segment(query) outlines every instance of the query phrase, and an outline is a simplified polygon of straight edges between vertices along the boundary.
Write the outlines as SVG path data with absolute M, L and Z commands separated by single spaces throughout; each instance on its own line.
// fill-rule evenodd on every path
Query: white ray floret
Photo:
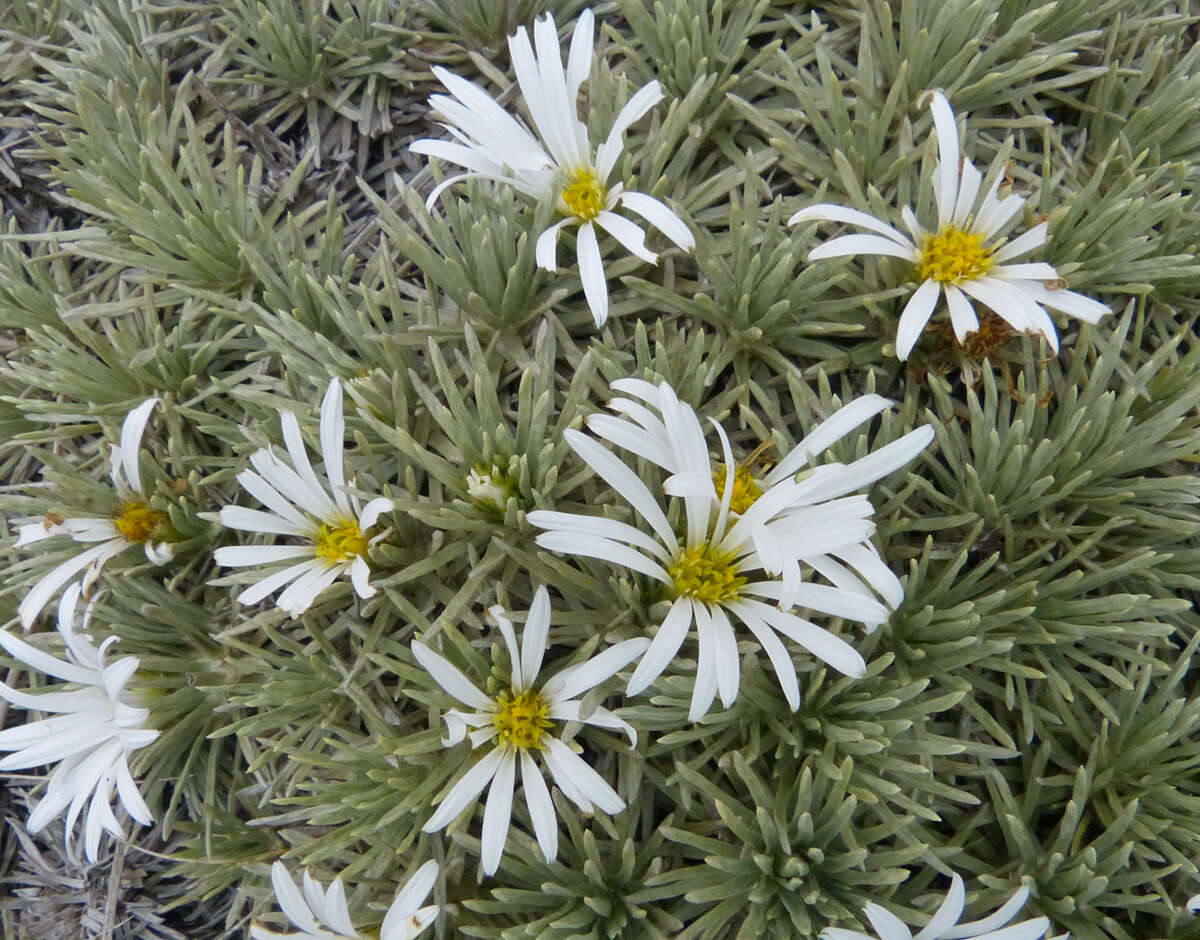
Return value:
M 149 712 L 126 686 L 139 667 L 141 660 L 130 655 L 107 665 L 104 657 L 117 638 L 108 636 L 97 648 L 86 634 L 75 631 L 75 615 L 81 587 L 75 583 L 64 591 L 59 607 L 58 631 L 66 647 L 66 660 L 56 658 L 6 631 L 0 633 L 0 648 L 31 669 L 64 681 L 32 695 L 0 683 L 0 698 L 18 708 L 44 712 L 54 716 L 0 731 L 0 751 L 13 752 L 0 760 L 0 771 L 13 771 L 54 764 L 44 796 L 31 813 L 25 827 L 34 834 L 66 809 L 65 831 L 68 854 L 75 823 L 86 805 L 84 849 L 88 860 L 96 861 L 103 830 L 121 839 L 126 832 L 110 806 L 115 786 L 119 801 L 132 818 L 143 825 L 151 825 L 154 819 L 138 790 L 128 766 L 129 755 L 159 738 L 159 731 L 147 727 Z
M 269 567 L 269 573 L 238 595 L 239 603 L 254 604 L 284 587 L 275 604 L 294 618 L 300 616 L 326 587 L 347 574 L 360 598 L 374 596 L 366 550 L 386 535 L 386 531 L 369 537 L 367 533 L 394 504 L 389 498 L 375 497 L 364 504 L 345 493 L 343 394 L 337 378 L 330 382 L 320 408 L 320 441 L 327 485 L 319 480 L 311 466 L 296 416 L 287 410 L 281 412 L 281 424 L 290 465 L 269 449 L 259 450 L 250 459 L 253 469 L 245 469 L 236 477 L 244 489 L 267 507 L 268 512 L 240 506 L 225 506 L 220 513 L 220 523 L 230 528 L 257 533 L 288 535 L 304 540 L 299 544 L 226 546 L 215 550 L 216 563 L 230 567 Z
M 793 612 L 795 606 L 876 626 L 889 615 L 851 568 L 894 605 L 903 599 L 899 584 L 869 545 L 873 509 L 866 496 L 847 494 L 905 463 L 929 442 L 932 433 L 922 428 L 852 466 L 819 467 L 806 478 L 794 479 L 807 451 L 792 452 L 765 492 L 738 513 L 732 506 L 738 475 L 724 431 L 716 425 L 724 455 L 719 494 L 703 430 L 695 413 L 667 386 L 625 380 L 613 386 L 641 400 L 620 399 L 612 405 L 630 420 L 594 415 L 588 422 L 594 432 L 668 470 L 663 495 L 683 500 L 684 532 L 676 533 L 658 497 L 619 458 L 579 431 L 565 431 L 570 447 L 645 520 L 654 535 L 614 519 L 551 511 L 534 511 L 526 518 L 544 531 L 536 540 L 543 549 L 608 561 L 662 582 L 671 606 L 630 681 L 627 694 L 638 694 L 660 675 L 676 655 L 694 624 L 698 641 L 697 667 L 689 718 L 698 721 L 718 694 L 726 708 L 735 702 L 740 682 L 740 663 L 731 616 L 746 626 L 768 655 L 790 707 L 799 708 L 800 696 L 794 665 L 780 634 L 846 675 L 858 677 L 866 672 L 862 656 L 846 641 Z M 814 432 L 809 441 L 815 453 L 883 407 L 872 401 L 846 416 L 840 411 L 824 435 Z M 805 565 L 831 581 L 833 586 L 804 581 Z
M 162 565 L 174 556 L 170 527 L 165 513 L 150 506 L 144 492 L 139 463 L 142 439 L 151 412 L 159 400 L 151 397 L 127 414 L 123 422 L 119 445 L 110 445 L 111 480 L 120 503 L 118 511 L 111 518 L 60 518 L 49 514 L 44 520 L 20 526 L 18 539 L 13 548 L 19 548 L 61 535 L 91 546 L 60 563 L 43 576 L 26 595 L 19 607 L 19 617 L 24 628 L 29 629 L 49 599 L 82 572 L 82 583 L 85 591 L 96 581 L 104 564 L 117 555 L 134 546 L 141 547 L 150 563 Z
M 1009 924 L 1025 904 L 1029 896 L 1029 889 L 1023 886 L 994 913 L 983 919 L 963 924 L 958 923 L 965 905 L 965 889 L 961 878 L 954 873 L 951 886 L 944 900 L 925 926 L 914 936 L 908 927 L 896 916 L 878 904 L 870 903 L 865 905 L 865 914 L 880 940 L 1009 940 L 1038 940 L 1050 927 L 1050 920 L 1044 916 L 1016 924 Z M 821 932 L 821 940 L 876 940 L 870 935 L 853 930 L 830 927 Z M 1066 934 L 1053 940 L 1065 940 Z
M 845 235 L 824 242 L 810 253 L 809 260 L 864 254 L 896 257 L 913 263 L 919 285 L 902 312 L 897 329 L 896 348 L 898 357 L 906 360 L 943 295 L 959 343 L 980 327 L 972 301 L 984 304 L 1017 331 L 1041 333 L 1054 350 L 1058 350 L 1058 336 L 1046 307 L 1094 323 L 1111 310 L 1097 301 L 1061 287 L 1061 278 L 1051 265 L 1041 262 L 1010 263 L 1046 243 L 1049 223 L 1043 222 L 1011 241 L 1004 235 L 1026 201 L 1017 195 L 999 196 L 1002 180 L 999 176 L 980 200 L 983 176 L 969 160 L 961 160 L 957 128 L 951 106 L 942 91 L 923 92 L 932 112 L 939 156 L 932 183 L 939 221 L 935 230 L 924 230 L 909 206 L 900 211 L 907 234 L 865 212 L 830 204 L 815 205 L 794 214 L 789 223 L 824 221 L 851 224 L 872 233 Z
M 775 521 L 790 514 L 802 527 L 810 514 L 824 512 L 824 505 L 866 488 L 909 463 L 934 439 L 933 427 L 925 425 L 849 464 L 814 462 L 829 448 L 891 405 L 887 399 L 870 393 L 852 401 L 825 420 L 765 474 L 758 478 L 745 463 L 736 469 L 729 511 L 753 527 L 750 536 L 767 573 L 783 576 L 785 586 L 781 607 L 800 602 L 794 591 L 801 582 L 805 565 L 839 588 L 870 597 L 873 590 L 893 609 L 904 600 L 900 581 L 883 562 L 869 540 L 825 554 L 792 555 L 774 539 Z M 679 409 L 678 398 L 667 383 L 656 386 L 640 379 L 621 379 L 611 386 L 624 397 L 613 398 L 608 406 L 622 417 L 594 413 L 587 420 L 588 428 L 607 441 L 652 462 L 673 475 L 666 481 L 665 491 L 678 496 L 689 485 L 701 501 L 706 495 L 714 507 L 720 503 L 726 471 L 722 466 L 713 472 L 709 463 L 700 461 L 698 448 L 693 448 L 695 465 L 687 476 L 682 455 L 675 450 L 680 435 L 668 429 L 662 417 Z M 884 621 L 863 619 L 870 633 Z
M 519 647 L 514 627 L 500 606 L 488 611 L 502 634 L 512 664 L 510 688 L 492 699 L 448 661 L 418 640 L 411 643 L 413 655 L 443 690 L 471 710 L 452 709 L 443 716 L 447 727 L 446 747 L 469 738 L 472 749 L 493 745 L 448 791 L 422 831 L 435 833 L 463 814 L 490 784 L 482 825 L 481 862 L 484 873 L 490 876 L 497 870 L 509 828 L 518 768 L 535 837 L 547 862 L 557 856 L 558 825 L 554 807 L 537 758 L 566 797 L 588 815 L 598 808 L 611 815 L 625 809 L 625 803 L 610 785 L 563 740 L 553 734 L 554 723 L 577 722 L 623 732 L 635 746 L 637 732 L 616 714 L 600 706 L 584 710 L 579 697 L 609 679 L 645 651 L 650 641 L 640 638 L 617 643 L 587 661 L 566 668 L 537 685 L 549 634 L 550 604 L 546 587 L 539 587 L 530 609 Z
M 275 861 L 272 867 L 272 883 L 279 906 L 284 914 L 300 931 L 280 935 L 257 924 L 250 926 L 251 940 L 362 940 L 363 935 L 356 930 L 351 919 L 341 878 L 337 876 L 326 890 L 305 870 L 303 874 L 303 892 L 296 885 L 283 862 Z M 421 906 L 437 880 L 440 868 L 434 860 L 423 864 L 409 879 L 397 895 L 388 911 L 378 934 L 379 940 L 412 940 L 435 920 L 439 912 L 438 905 Z
M 533 45 L 524 26 L 509 38 L 510 53 L 519 88 L 538 137 L 476 85 L 437 66 L 432 70 L 452 96 L 432 95 L 429 105 L 440 113 L 453 140 L 425 139 L 412 143 L 411 150 L 461 166 L 467 171 L 444 180 L 428 198 L 430 208 L 446 187 L 473 176 L 507 183 L 536 201 L 552 193 L 563 218 L 540 233 L 534 250 L 539 267 L 556 271 L 557 240 L 562 227 L 578 226 L 576 248 L 583 291 L 597 326 L 604 324 L 608 314 L 608 290 L 596 228 L 608 233 L 634 255 L 653 265 L 658 257 L 646 247 L 643 228 L 615 211 L 624 208 L 652 225 L 683 250 L 694 249 L 695 238 L 677 214 L 658 199 L 608 183 L 621 152 L 623 133 L 663 97 L 656 80 L 641 88 L 619 112 L 605 140 L 593 152 L 586 123 L 578 118 L 576 102 L 580 87 L 590 74 L 593 52 L 594 17 L 589 9 L 578 18 L 564 71 L 557 31 L 549 14 L 535 22 Z

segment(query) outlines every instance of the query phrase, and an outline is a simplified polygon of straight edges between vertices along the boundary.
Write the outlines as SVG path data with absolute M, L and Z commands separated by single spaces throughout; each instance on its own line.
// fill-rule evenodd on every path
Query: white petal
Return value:
M 1024 206 L 1025 201 L 1022 197 L 1015 195 L 1010 195 L 998 200 L 994 196 L 994 192 L 990 192 L 971 228 L 972 232 L 990 238 L 1002 229 Z
M 951 886 L 944 900 L 928 923 L 913 940 L 933 940 L 940 937 L 944 931 L 957 923 L 962 914 L 965 903 L 965 890 L 963 882 L 959 875 L 953 874 Z
M 695 238 L 692 232 L 678 215 L 664 203 L 653 197 L 639 192 L 625 191 L 618 197 L 618 203 L 646 220 L 681 249 L 689 251 L 695 248 Z
M 358 521 L 359 528 L 364 532 L 377 524 L 380 515 L 394 509 L 394 500 L 384 497 L 377 497 L 370 500 L 360 511 Z
M 573 217 L 568 217 L 558 221 L 543 231 L 537 238 L 535 249 L 535 256 L 538 267 L 548 271 L 555 271 L 557 267 L 556 252 L 560 231 L 565 225 L 578 221 Z
M 344 891 L 344 887 L 340 877 L 336 877 L 331 884 L 325 896 L 324 901 L 323 921 L 335 930 L 348 937 L 359 937 L 350 917 Z
M 606 278 L 594 228 L 590 222 L 580 226 L 577 238 L 577 254 L 581 281 L 587 302 L 597 328 L 606 322 L 608 315 L 608 296 Z
M 675 601 L 629 681 L 625 694 L 630 696 L 638 694 L 657 678 L 676 655 L 691 626 L 693 618 L 691 603 L 687 597 L 679 597 Z
M 715 631 L 710 612 L 706 605 L 693 600 L 692 605 L 696 625 L 699 644 L 696 672 L 688 719 L 693 722 L 698 721 L 707 711 L 716 695 L 718 686 L 717 673 L 717 649 Z
M 358 596 L 363 599 L 371 598 L 376 593 L 376 589 L 370 585 L 370 567 L 363 556 L 356 556 L 350 566 L 349 571 L 352 584 Z
M 317 568 L 303 574 L 289 585 L 276 600 L 276 606 L 289 613 L 292 619 L 296 619 L 310 607 L 320 593 L 335 581 L 347 569 L 342 565 L 331 565 L 325 561 L 325 568 Z
M 876 904 L 868 903 L 864 910 L 867 918 L 879 936 L 880 940 L 912 940 L 912 934 L 904 923 L 891 912 Z
M 961 286 L 965 292 L 985 304 L 1019 331 L 1034 329 L 1042 333 L 1056 352 L 1058 348 L 1058 338 L 1053 323 L 1047 314 L 1025 290 L 1026 285 L 985 277 L 976 280 L 964 282 Z M 1027 282 L 1029 286 L 1041 287 L 1031 282 Z
M 793 712 L 798 709 L 800 702 L 800 693 L 794 664 L 782 643 L 768 625 L 745 608 L 739 608 L 737 612 L 746 626 L 759 642 L 771 662 L 787 701 Z
M 312 559 L 315 555 L 314 545 L 247 545 L 225 546 L 218 548 L 214 551 L 214 561 L 219 565 L 226 567 L 244 567 L 270 564 L 295 558 L 305 557 Z
M 238 482 L 246 491 L 274 513 L 287 519 L 299 526 L 307 526 L 308 531 L 315 533 L 318 527 L 312 521 L 296 510 L 284 496 L 254 471 L 248 469 L 240 472 L 237 477 Z
M 822 500 L 831 500 L 865 488 L 908 464 L 930 444 L 936 434 L 932 425 L 925 425 L 847 465 L 841 473 L 838 484 L 823 487 L 821 491 Z
M 610 785 L 590 766 L 558 739 L 550 737 L 547 741 L 547 752 L 553 755 L 555 763 L 552 772 L 564 793 L 571 799 L 571 791 L 564 786 L 558 771 L 570 778 L 570 787 L 582 794 L 588 802 L 610 814 L 616 814 L 625 808 L 625 803 Z
M 967 159 L 962 164 L 962 176 L 951 223 L 954 227 L 961 227 L 965 222 L 976 200 L 982 180 L 982 173 Z
M 418 913 L 418 909 L 436 883 L 440 870 L 437 861 L 429 860 L 411 875 L 390 906 L 381 928 L 381 940 L 389 940 L 390 936 L 403 926 L 402 922 Z M 398 939 L 408 940 L 409 934 L 405 933 L 397 933 Z
M 667 517 L 647 487 L 633 471 L 607 450 L 578 431 L 570 429 L 564 431 L 564 437 L 573 450 L 611 487 L 617 492 L 649 523 L 672 556 L 678 551 L 678 543 Z
M 979 327 L 979 323 L 973 307 L 963 292 L 956 286 L 952 284 L 945 284 L 944 289 L 953 327 L 957 341 L 961 344 L 969 334 L 976 331 Z
M 281 428 L 292 466 L 304 485 L 307 497 L 312 500 L 314 505 L 323 507 L 317 515 L 327 521 L 334 519 L 339 515 L 339 509 L 330 497 L 313 470 L 308 456 L 307 447 L 303 439 L 297 418 L 293 412 L 286 410 L 280 413 Z
M 657 255 L 646 248 L 644 242 L 644 232 L 634 223 L 608 210 L 602 210 L 595 219 L 595 223 L 617 239 L 630 253 L 651 264 L 657 264 Z
M 343 410 L 343 396 L 340 380 L 335 377 L 330 381 L 322 401 L 320 416 L 320 439 L 325 473 L 335 502 L 343 514 L 350 515 L 350 506 L 343 489 L 345 484 L 344 469 L 344 448 L 345 426 Z
M 583 166 L 588 159 L 586 131 L 581 135 L 577 129 L 579 124 L 575 101 L 569 97 L 565 72 L 562 65 L 559 39 L 552 16 L 547 15 L 534 21 L 534 35 L 540 80 L 537 92 L 543 97 L 545 104 L 542 121 L 537 127 L 560 165 Z M 528 103 L 531 99 L 529 91 L 522 86 Z
M 521 769 L 525 800 L 537 840 L 544 858 L 548 862 L 553 861 L 557 855 L 558 841 L 557 819 L 552 800 L 545 782 L 533 759 L 527 751 L 521 750 Z
M 1106 305 L 1073 291 L 1062 289 L 1051 289 L 1039 284 L 1022 286 L 1023 292 L 1035 302 L 1076 317 L 1090 323 L 1096 323 L 1105 315 L 1113 312 Z
M 663 98 L 662 91 L 657 81 L 652 81 L 637 91 L 622 108 L 615 119 L 606 139 L 596 151 L 596 171 L 602 181 L 607 180 L 623 147 L 622 137 L 625 131 Z
M 314 490 L 315 476 L 312 483 L 308 482 L 269 449 L 263 449 L 251 455 L 250 462 L 266 482 L 282 493 L 287 493 L 290 499 L 305 512 L 318 519 L 329 521 L 337 516 L 336 506 L 317 484 Z M 290 424 L 295 425 L 295 419 L 293 415 Z
M 576 697 L 606 681 L 649 648 L 650 640 L 642 636 L 612 645 L 585 662 L 577 664 L 561 671 L 547 681 L 541 690 L 542 696 L 552 703 L 562 702 Z
M 275 591 L 310 571 L 325 566 L 321 559 L 308 559 L 266 576 L 240 593 L 237 597 L 237 602 L 248 606 L 256 604 Z
M 77 574 L 90 565 L 94 565 L 97 570 L 108 560 L 127 548 L 130 544 L 121 539 L 100 544 L 62 562 L 43 576 L 24 598 L 19 607 L 20 620 L 23 627 L 29 629 L 45 605 L 54 594 Z
M 422 832 L 431 833 L 440 830 L 454 820 L 473 802 L 494 777 L 503 759 L 504 750 L 496 747 L 486 755 L 458 780 L 440 804 L 437 810 L 422 828 Z
M 941 91 L 935 90 L 918 96 L 919 105 L 928 97 L 938 143 L 939 160 L 935 176 L 936 181 L 935 194 L 938 207 L 940 224 L 944 226 L 949 223 L 954 212 L 959 186 L 959 173 L 960 155 L 957 125 L 949 102 Z
M 221 524 L 228 528 L 259 533 L 290 535 L 304 537 L 311 534 L 313 528 L 310 523 L 299 524 L 289 519 L 270 513 L 234 505 L 228 505 L 221 509 L 219 515 Z
M 868 214 L 854 209 L 831 204 L 819 204 L 801 210 L 793 215 L 788 221 L 789 225 L 812 221 L 823 221 L 840 222 L 855 225 L 880 234 L 908 249 L 910 255 L 916 252 L 915 244 L 895 228 Z
M 630 746 L 635 747 L 637 742 L 637 734 L 635 729 L 614 713 L 600 706 L 592 708 L 584 715 L 581 701 L 567 701 L 553 704 L 548 713 L 550 718 L 561 721 L 578 722 L 624 733 L 629 738 Z
M 547 645 L 550 622 L 551 610 L 548 592 L 545 586 L 539 586 L 527 615 L 522 637 L 520 668 L 523 688 L 531 688 L 537 678 L 540 671 Z
M 15 635 L 5 631 L 0 631 L 0 645 L 10 656 L 47 675 L 62 679 L 69 682 L 76 682 L 84 684 L 94 684 L 98 677 L 96 671 L 61 660 L 32 646 Z
M 13 548 L 19 548 L 62 534 L 66 534 L 66 530 L 63 525 L 43 521 L 20 526 L 18 540 L 13 544 Z
M 500 605 L 493 605 L 487 613 L 500 630 L 506 646 L 510 661 L 511 675 L 510 684 L 515 691 L 524 691 L 526 687 L 522 680 L 520 656 L 514 629 L 511 621 L 504 610 Z
M 1039 262 L 994 266 L 988 271 L 989 276 L 1005 280 L 1019 279 L 1024 280 L 1054 280 L 1058 278 L 1058 273 L 1051 265 Z
M 300 929 L 310 933 L 318 933 L 320 928 L 299 890 L 283 863 L 277 860 L 272 867 L 272 883 L 276 897 L 284 914 Z
M 846 675 L 860 679 L 865 673 L 865 663 L 859 653 L 845 641 L 826 630 L 799 617 L 750 599 L 741 599 L 726 605 L 731 611 L 740 615 L 743 609 L 747 608 L 773 628 L 806 649 L 815 656 Z
M 628 544 L 649 552 L 666 564 L 670 564 L 672 557 L 660 543 L 645 533 L 625 523 L 603 517 L 582 515 L 548 510 L 536 510 L 527 514 L 526 518 L 535 527 L 552 531 L 594 536 L 601 539 Z
M 901 215 L 902 221 L 912 238 L 915 244 L 923 244 L 929 233 L 921 226 L 910 206 L 905 205 L 901 207 Z
M 485 695 L 458 669 L 419 640 L 413 640 L 410 644 L 410 649 L 420 665 L 426 670 L 442 689 L 459 701 L 473 708 L 484 711 L 491 711 L 495 704 L 490 698 Z
M 566 74 L 567 94 L 569 100 L 573 105 L 577 98 L 581 84 L 589 77 L 594 53 L 594 19 L 591 9 L 585 9 L 578 18 L 573 33 L 568 55 Z
M 919 254 L 915 248 L 910 248 L 884 237 L 876 235 L 854 234 L 837 237 L 826 241 L 812 249 L 809 254 L 810 261 L 836 257 L 862 254 L 890 256 L 897 257 L 915 263 L 919 260 Z
M 115 773 L 119 797 L 122 804 L 132 818 L 143 825 L 153 825 L 153 816 L 141 795 L 129 771 L 126 755 L 122 754 L 115 769 Z
M 925 280 L 917 289 L 907 303 L 901 315 L 897 331 L 896 348 L 898 358 L 902 360 L 906 359 L 922 333 L 933 311 L 941 292 L 939 282 L 932 280 Z
M 895 574 L 884 564 L 874 546 L 867 543 L 842 548 L 838 550 L 838 555 L 855 569 L 885 601 L 894 610 L 903 603 L 904 595 L 903 588 Z M 816 559 L 810 561 L 815 570 L 831 580 L 837 586 L 847 589 L 845 584 L 839 584 L 836 573 L 831 577 L 832 568 L 836 567 L 842 574 L 849 575 L 842 567 L 826 557 L 820 564 Z M 858 583 L 862 590 L 867 590 Z M 851 576 L 852 581 L 858 581 Z
M 497 870 L 510 825 L 516 766 L 516 755 L 513 749 L 506 747 L 489 791 L 484 814 L 481 837 L 481 861 L 484 874 L 490 876 Z
M 142 493 L 139 462 L 142 437 L 151 412 L 160 399 L 152 398 L 144 401 L 127 415 L 123 422 L 120 440 L 120 453 L 122 472 L 127 483 L 135 493 Z
M 598 559 L 645 574 L 665 584 L 672 583 L 667 573 L 660 565 L 629 547 L 606 539 L 563 531 L 550 531 L 541 533 L 535 540 L 537 545 L 545 550 Z
M 547 745 L 541 752 L 542 758 L 553 780 L 559 787 L 564 796 L 578 807 L 586 814 L 590 815 L 594 813 L 594 808 L 586 793 L 578 787 L 569 773 L 555 756 L 555 751 Z
M 853 400 L 816 426 L 803 440 L 785 456 L 766 478 L 768 484 L 773 485 L 797 473 L 807 462 L 810 457 L 824 451 L 858 427 L 891 405 L 890 400 L 875 394 L 868 394 Z
M 716 660 L 718 689 L 722 703 L 727 708 L 731 707 L 736 699 L 740 683 L 740 658 L 733 628 L 725 611 L 720 607 L 715 605 L 710 608 L 714 629 L 714 638 L 716 642 Z
M 1002 246 L 991 256 L 994 262 L 1003 262 L 1026 253 L 1042 245 L 1046 242 L 1048 234 L 1048 222 L 1043 222 Z
M 73 540 L 80 542 L 92 542 L 105 541 L 116 538 L 123 538 L 120 532 L 112 521 L 108 519 L 75 518 L 66 520 L 59 529 L 70 535 Z
M 1017 914 L 1025 904 L 1029 896 L 1029 887 L 1022 886 L 998 909 L 994 913 L 983 919 L 954 926 L 941 932 L 940 940 L 960 940 L 964 938 L 978 937 L 1001 928 Z

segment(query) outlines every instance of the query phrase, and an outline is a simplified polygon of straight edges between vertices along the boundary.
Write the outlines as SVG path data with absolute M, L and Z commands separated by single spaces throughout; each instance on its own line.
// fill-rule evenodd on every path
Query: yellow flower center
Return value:
M 730 507 L 731 511 L 740 515 L 744 513 L 762 494 L 758 481 L 754 478 L 746 467 L 739 467 L 734 473 L 733 489 Z M 726 481 L 726 468 L 722 466 L 713 473 L 713 480 L 718 498 L 723 497 Z
M 158 533 L 161 539 L 162 530 L 166 527 L 168 521 L 165 513 L 152 508 L 147 504 L 139 502 L 128 502 L 123 505 L 114 519 L 114 525 L 125 540 L 132 543 L 142 543 L 148 541 Z
M 516 693 L 510 691 L 501 693 L 497 700 L 499 709 L 492 719 L 501 744 L 522 749 L 541 749 L 543 732 L 552 726 L 552 722 L 548 717 L 549 705 L 538 693 L 531 691 Z
M 969 233 L 955 227 L 949 227 L 927 238 L 922 249 L 922 256 L 917 265 L 917 277 L 922 280 L 932 280 L 945 284 L 956 284 L 984 276 L 993 266 L 993 249 L 983 247 L 983 234 Z
M 605 207 L 607 193 L 604 185 L 590 168 L 579 168 L 568 174 L 568 182 L 563 191 L 562 198 L 569 213 L 582 222 L 589 222 L 596 218 Z
M 721 553 L 708 543 L 683 550 L 674 563 L 668 567 L 668 573 L 673 580 L 677 596 L 687 596 L 709 604 L 722 602 L 736 599 L 748 579 L 739 574 L 733 555 Z
M 347 519 L 335 525 L 328 523 L 322 524 L 317 535 L 315 545 L 315 555 L 333 563 L 342 563 L 365 554 L 368 546 L 367 540 L 360 529 L 356 521 Z

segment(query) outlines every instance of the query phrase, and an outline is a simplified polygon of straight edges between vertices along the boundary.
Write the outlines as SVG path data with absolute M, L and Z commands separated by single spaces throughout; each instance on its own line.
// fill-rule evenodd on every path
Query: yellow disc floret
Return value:
M 498 710 L 492 718 L 501 744 L 522 749 L 540 749 L 544 731 L 553 725 L 548 716 L 549 705 L 538 693 L 531 691 L 517 693 L 511 691 L 501 693 L 497 700 Z
M 740 515 L 744 513 L 762 494 L 759 484 L 746 467 L 739 467 L 734 473 L 733 490 L 730 505 L 731 511 Z M 718 498 L 723 498 L 724 491 L 726 484 L 726 468 L 722 466 L 714 472 L 713 477 L 714 484 Z
M 142 502 L 127 502 L 121 508 L 113 520 L 118 531 L 125 540 L 132 543 L 142 543 L 150 540 L 157 535 L 161 536 L 167 525 L 167 517 L 164 512 L 157 510 Z
M 713 545 L 704 544 L 683 550 L 672 565 L 668 566 L 668 573 L 673 580 L 677 596 L 687 596 L 708 604 L 723 602 L 736 599 L 748 579 L 738 573 L 734 555 L 719 552 Z
M 606 188 L 591 168 L 580 168 L 569 172 L 562 196 L 567 212 L 582 222 L 589 222 L 596 218 L 605 207 L 607 194 Z
M 368 546 L 367 540 L 355 520 L 345 519 L 335 524 L 325 523 L 321 525 L 315 540 L 315 555 L 332 563 L 343 563 L 365 554 Z
M 932 280 L 945 284 L 956 284 L 982 277 L 993 267 L 993 249 L 983 247 L 984 235 L 964 231 L 955 227 L 949 227 L 926 239 L 922 249 L 922 256 L 917 265 L 917 275 L 920 280 Z

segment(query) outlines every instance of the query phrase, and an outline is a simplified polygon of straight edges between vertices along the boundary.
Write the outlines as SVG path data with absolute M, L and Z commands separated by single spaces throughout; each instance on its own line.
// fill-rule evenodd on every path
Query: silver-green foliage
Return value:
M 1200 554 L 1200 345 L 1196 344 L 1200 61 L 1190 7 L 1147 0 L 879 0 L 821 5 L 628 0 L 598 6 L 600 53 L 587 88 L 597 135 L 634 88 L 657 77 L 667 97 L 628 137 L 620 178 L 675 205 L 697 232 L 697 253 L 664 252 L 657 267 L 612 254 L 610 322 L 594 331 L 575 270 L 538 271 L 533 240 L 554 212 L 487 183 L 462 185 L 425 210 L 433 172 L 404 147 L 437 130 L 425 105 L 439 63 L 489 87 L 511 107 L 504 36 L 549 9 L 563 26 L 579 2 L 244 0 L 230 4 L 0 0 L 0 340 L 0 505 L 10 518 L 113 512 L 104 449 L 128 409 L 151 394 L 164 401 L 148 432 L 147 493 L 181 538 L 175 561 L 157 570 L 130 552 L 108 566 L 94 623 L 143 661 L 137 681 L 164 735 L 136 763 L 159 824 L 154 838 L 182 882 L 146 881 L 164 909 L 203 902 L 221 926 L 181 928 L 188 937 L 243 936 L 250 917 L 275 909 L 267 874 L 274 859 L 345 877 L 358 923 L 377 921 L 404 874 L 426 856 L 443 863 L 443 938 L 792 938 L 858 922 L 864 901 L 883 903 L 916 924 L 950 869 L 968 879 L 970 912 L 989 910 L 1025 882 L 1030 910 L 1084 940 L 1190 936 L 1183 901 L 1200 889 L 1200 695 L 1194 670 Z M 468 817 L 433 837 L 420 831 L 438 795 L 471 761 L 467 748 L 443 749 L 439 716 L 449 703 L 408 649 L 422 635 L 474 674 L 502 681 L 505 653 L 481 615 L 494 602 L 521 612 L 543 582 L 554 593 L 553 658 L 568 661 L 656 626 L 663 598 L 647 579 L 539 552 L 525 514 L 537 507 L 622 516 L 624 502 L 573 456 L 561 433 L 605 405 L 614 378 L 669 380 L 683 399 L 730 430 L 736 457 L 773 460 L 838 405 L 869 391 L 893 397 L 897 407 L 834 449 L 843 462 L 931 422 L 938 442 L 908 468 L 873 487 L 879 550 L 907 585 L 904 606 L 872 637 L 834 623 L 870 663 L 863 680 L 841 678 L 798 650 L 802 706 L 792 714 L 764 663 L 747 654 L 737 705 L 688 723 L 693 647 L 623 713 L 642 733 L 632 752 L 595 728 L 577 739 L 630 806 L 618 817 L 585 818 L 560 798 L 560 856 L 544 863 L 520 808 L 497 876 L 477 877 L 479 823 Z M 906 369 L 890 352 L 911 272 L 892 260 L 806 262 L 815 232 L 783 224 L 795 209 L 828 200 L 892 218 L 900 203 L 930 211 L 931 121 L 915 96 L 929 86 L 945 89 L 965 130 L 964 151 L 994 179 L 1005 173 L 1051 223 L 1044 260 L 1116 312 L 1094 328 L 1066 322 L 1059 356 L 1029 337 L 1000 337 L 981 358 L 929 330 Z M 292 408 L 315 445 L 315 402 L 332 376 L 346 388 L 348 480 L 395 499 L 387 536 L 371 553 L 378 595 L 361 604 L 340 584 L 296 622 L 269 605 L 241 609 L 210 552 L 231 539 L 210 514 L 242 496 L 234 479 L 252 451 L 279 439 L 279 409 Z M 6 618 L 58 554 L 6 549 L 0 605 Z M 471 472 L 492 474 L 504 496 L 482 501 L 468 486 Z M 5 914 L 5 930 L 39 929 L 26 903 Z M 53 911 L 61 888 L 27 877 Z M 30 849 L 6 828 L 7 862 Z M 130 930 L 173 929 L 141 914 Z M 131 848 L 123 865 L 152 867 Z

